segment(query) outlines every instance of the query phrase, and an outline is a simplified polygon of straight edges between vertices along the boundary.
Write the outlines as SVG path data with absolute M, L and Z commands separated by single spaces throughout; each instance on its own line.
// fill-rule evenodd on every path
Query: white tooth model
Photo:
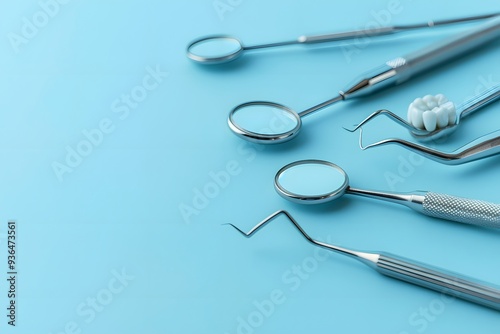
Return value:
M 456 120 L 456 109 L 454 103 L 450 101 L 442 94 L 434 95 L 427 95 L 422 98 L 417 98 L 409 105 L 408 112 L 408 122 L 419 129 L 426 130 L 431 132 L 437 129 L 446 127 L 446 126 L 455 124 Z

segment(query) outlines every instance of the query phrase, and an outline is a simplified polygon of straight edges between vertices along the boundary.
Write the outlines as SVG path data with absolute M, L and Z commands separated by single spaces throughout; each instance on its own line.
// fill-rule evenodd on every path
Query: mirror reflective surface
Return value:
M 231 60 L 237 56 L 243 49 L 241 44 L 236 38 L 217 36 L 219 37 L 210 37 L 194 42 L 188 49 L 188 56 L 195 61 L 206 62 L 222 62 Z
M 288 133 L 287 132 L 294 130 L 298 123 L 297 118 L 288 110 L 270 105 L 265 105 L 256 104 L 252 105 L 249 105 L 239 109 L 233 116 L 234 123 L 243 129 L 256 133 L 268 135 Z
M 285 198 L 295 201 L 308 201 L 325 202 L 336 198 L 343 195 L 348 186 L 348 175 L 339 167 L 329 162 L 317 160 L 305 160 L 290 164 L 282 168 L 276 175 L 275 182 L 276 190 Z
M 276 103 L 260 101 L 256 101 L 243 104 L 233 109 L 229 115 L 228 123 L 232 131 L 237 135 L 251 141 L 266 144 L 272 144 L 284 142 L 294 137 L 300 129 L 301 125 L 301 120 L 299 115 L 291 109 Z

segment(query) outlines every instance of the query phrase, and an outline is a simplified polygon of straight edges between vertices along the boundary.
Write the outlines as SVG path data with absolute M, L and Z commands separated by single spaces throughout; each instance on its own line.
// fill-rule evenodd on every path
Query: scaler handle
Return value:
M 387 253 L 381 253 L 375 267 L 379 273 L 414 284 L 438 291 L 445 294 L 473 302 L 500 311 L 500 288 L 484 282 L 468 277 L 424 264 Z

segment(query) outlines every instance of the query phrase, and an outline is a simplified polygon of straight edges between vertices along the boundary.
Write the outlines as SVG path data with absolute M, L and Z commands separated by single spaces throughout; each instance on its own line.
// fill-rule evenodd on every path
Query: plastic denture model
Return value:
M 411 135 L 422 142 L 431 141 L 448 135 L 454 132 L 457 128 L 461 119 L 468 116 L 476 111 L 500 98 L 500 85 L 495 85 L 467 101 L 455 108 L 454 104 L 441 94 L 435 96 L 427 95 L 425 97 L 415 99 L 410 105 L 408 109 L 408 122 L 389 110 L 382 109 L 373 113 L 366 118 L 353 129 L 343 128 L 348 131 L 353 132 L 359 129 L 373 119 L 380 115 L 384 115 L 393 121 L 408 129 Z
M 418 129 L 424 129 L 431 132 L 438 128 L 441 129 L 449 125 L 454 125 L 456 121 L 456 111 L 454 103 L 450 101 L 442 94 L 434 95 L 427 95 L 422 98 L 417 98 L 409 105 L 408 112 L 408 122 Z
M 461 119 L 468 116 L 476 111 L 500 98 L 500 85 L 495 85 L 467 101 L 455 108 L 454 104 L 448 100 L 442 93 L 435 96 L 427 95 L 422 98 L 418 98 L 413 101 L 408 108 L 408 122 L 397 115 L 390 111 L 385 109 L 378 110 L 366 118 L 353 129 L 343 128 L 346 130 L 352 132 L 356 131 L 376 117 L 381 115 L 385 115 L 391 120 L 406 128 L 413 137 L 423 142 L 435 140 L 450 135 L 456 130 Z
M 423 73 L 463 54 L 470 51 L 477 50 L 479 46 L 500 38 L 500 15 L 466 32 L 436 43 L 407 55 L 393 58 L 363 74 L 342 90 L 334 97 L 299 112 L 282 104 L 266 101 L 252 101 L 240 104 L 230 111 L 227 121 L 229 127 L 234 134 L 245 140 L 265 144 L 273 144 L 282 143 L 292 139 L 299 134 L 302 124 L 302 118 L 307 116 L 341 101 L 368 96 L 376 92 L 402 83 L 409 80 L 418 74 Z M 276 118 L 288 119 L 287 126 L 281 127 L 270 127 Z M 401 121 L 411 128 L 420 131 L 405 121 Z

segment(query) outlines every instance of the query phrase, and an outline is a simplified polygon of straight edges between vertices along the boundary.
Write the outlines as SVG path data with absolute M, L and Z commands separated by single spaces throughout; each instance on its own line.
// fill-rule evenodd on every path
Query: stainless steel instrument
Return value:
M 237 59 L 246 52 L 254 50 L 299 44 L 306 45 L 355 39 L 364 36 L 372 37 L 386 35 L 392 35 L 418 29 L 439 27 L 454 24 L 486 19 L 500 15 L 499 13 L 466 17 L 446 20 L 430 21 L 417 24 L 401 25 L 351 31 L 311 36 L 301 36 L 295 40 L 258 45 L 246 46 L 237 38 L 225 35 L 217 35 L 204 37 L 197 39 L 189 44 L 187 48 L 187 57 L 198 63 L 205 64 L 219 64 L 228 62 Z
M 408 129 L 411 135 L 422 142 L 426 142 L 438 139 L 449 135 L 457 129 L 461 119 L 466 117 L 478 110 L 500 99 L 500 85 L 495 85 L 457 107 L 457 115 L 455 123 L 442 128 L 439 128 L 433 131 L 428 131 L 424 129 L 420 129 L 416 127 L 392 112 L 384 109 L 376 111 L 370 115 L 360 123 L 353 129 L 345 129 L 351 132 L 354 132 L 378 116 L 383 115 L 387 116 L 390 119 Z
M 315 245 L 350 257 L 360 261 L 383 275 L 404 281 L 472 302 L 484 306 L 500 311 L 500 287 L 472 278 L 425 264 L 396 255 L 384 252 L 371 252 L 353 250 L 335 245 L 329 244 L 316 240 L 309 236 L 288 212 L 282 210 L 276 212 L 252 228 L 248 233 L 241 230 L 233 224 L 229 224 L 247 238 L 251 236 L 277 216 L 281 214 L 285 215 L 306 240 Z
M 500 154 L 500 132 L 496 131 L 481 137 L 469 143 L 453 152 L 444 152 L 411 142 L 397 138 L 392 138 L 386 139 L 367 145 L 363 145 L 363 133 L 361 128 L 360 130 L 359 145 L 362 150 L 370 149 L 370 148 L 392 144 L 394 144 L 405 148 L 429 159 L 447 165 L 459 165 L 479 160 Z
M 368 95 L 387 87 L 400 84 L 419 74 L 475 49 L 482 45 L 500 37 L 500 16 L 497 16 L 474 28 L 453 38 L 450 38 L 405 56 L 392 59 L 380 66 L 364 74 L 355 80 L 335 97 L 305 110 L 301 112 L 297 112 L 292 109 L 278 103 L 263 101 L 256 101 L 244 103 L 236 107 L 229 113 L 228 120 L 229 127 L 237 136 L 253 142 L 269 144 L 285 142 L 293 138 L 298 134 L 302 124 L 301 118 L 331 105 L 337 102 Z
M 404 205 L 424 215 L 477 226 L 492 228 L 500 228 L 500 205 L 483 201 L 463 198 L 432 192 L 420 191 L 409 193 L 384 192 L 350 187 L 348 175 L 341 167 L 330 162 L 321 160 L 303 160 L 291 163 L 280 169 L 275 176 L 274 183 L 275 188 L 279 195 L 292 202 L 303 204 L 315 204 L 329 202 L 339 198 L 346 194 L 356 195 Z

